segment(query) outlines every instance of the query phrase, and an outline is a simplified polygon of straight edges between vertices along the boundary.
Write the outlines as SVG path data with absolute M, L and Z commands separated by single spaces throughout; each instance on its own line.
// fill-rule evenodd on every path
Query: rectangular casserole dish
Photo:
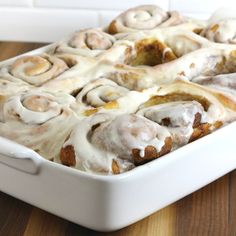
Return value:
M 236 168 L 236 154 L 234 136 L 236 132 L 236 121 L 218 130 L 213 133 L 183 147 L 160 158 L 144 165 L 122 174 L 113 176 L 103 176 L 87 173 L 60 165 L 47 160 L 43 158 L 33 151 L 4 138 L 0 138 L 0 190 L 19 199 L 73 222 L 92 229 L 100 231 L 112 231 L 122 228 L 135 222 L 174 202 L 211 182 Z M 54 49 L 54 44 L 25 54 L 25 55 L 42 53 Z M 1 65 L 10 62 L 16 58 L 1 62 Z

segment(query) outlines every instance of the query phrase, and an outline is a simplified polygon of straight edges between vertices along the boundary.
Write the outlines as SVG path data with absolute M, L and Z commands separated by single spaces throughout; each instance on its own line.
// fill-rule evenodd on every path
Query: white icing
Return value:
M 229 19 L 222 19 L 211 24 L 210 23 L 209 27 L 201 34 L 210 40 L 215 42 L 224 43 L 230 43 L 235 44 L 236 42 L 236 19 L 232 19 L 228 18 Z
M 69 139 L 65 142 L 64 147 L 71 145 L 74 147 L 76 158 L 76 168 L 77 168 L 92 172 L 103 172 L 112 173 L 112 160 L 117 160 L 121 172 L 125 171 L 128 168 L 133 167 L 132 154 L 132 149 L 140 149 L 140 156 L 144 156 L 144 150 L 149 145 L 154 146 L 159 152 L 164 145 L 165 138 L 170 136 L 169 132 L 163 127 L 143 117 L 135 115 L 128 115 L 126 114 L 115 117 L 113 115 L 101 113 L 89 118 L 87 118 L 78 123 L 78 124 L 71 134 Z M 97 124 L 101 125 L 94 130 L 92 129 Z
M 56 57 L 48 55 L 44 54 L 46 55 L 36 56 L 28 56 L 22 57 L 18 59 L 11 65 L 9 69 L 9 73 L 13 75 L 13 76 L 26 82 L 30 84 L 38 86 L 54 78 L 64 71 L 68 68 L 65 62 Z
M 110 80 L 104 79 L 106 78 L 103 78 L 93 81 L 85 86 L 78 95 L 76 99 L 77 99 L 78 105 L 80 106 L 84 103 L 84 99 L 87 104 L 87 106 L 97 107 L 105 104 L 108 102 L 116 100 L 120 97 L 124 96 L 128 93 L 128 89 L 125 88 L 117 85 L 116 83 Z
M 144 157 L 144 151 L 146 147 L 150 145 L 156 148 L 157 152 L 161 151 L 161 150 L 165 143 L 165 138 L 169 137 L 169 133 L 166 129 L 151 121 L 141 116 L 124 114 L 119 116 L 108 122 L 102 124 L 95 130 L 91 140 L 96 145 L 102 147 L 106 150 L 113 151 L 117 154 L 118 157 L 132 161 L 132 149 L 139 149 L 142 157 Z
M 203 76 L 197 77 L 192 80 L 195 83 L 197 83 L 211 88 L 222 93 L 226 96 L 230 98 L 232 100 L 236 101 L 236 73 L 232 73 L 230 74 L 225 74 L 213 76 Z
M 195 101 L 177 101 L 175 102 L 171 102 L 163 104 L 153 106 L 142 109 L 137 113 L 159 124 L 164 126 L 163 119 L 168 119 L 170 123 L 167 127 L 172 136 L 173 141 L 176 145 L 181 146 L 188 143 L 190 137 L 193 131 L 193 126 L 196 114 L 198 113 L 201 115 L 201 119 L 202 123 L 207 121 L 207 116 L 201 104 Z
M 200 123 L 206 123 L 213 124 L 217 121 L 221 121 L 225 119 L 225 113 L 219 105 L 211 103 L 207 111 L 205 111 L 203 107 L 199 102 L 195 101 L 177 101 L 173 102 L 170 102 L 162 104 L 152 106 L 139 110 L 136 114 L 142 115 L 147 118 L 165 127 L 165 124 L 163 120 L 167 119 L 170 124 L 166 126 L 169 131 L 176 148 L 183 145 L 187 144 L 193 132 L 193 125 L 196 117 L 195 116 L 198 112 L 201 116 Z
M 131 32 L 141 30 L 154 30 L 159 28 L 160 27 L 166 27 L 178 25 L 183 24 L 187 19 L 188 18 L 184 19 L 177 11 L 167 12 L 158 7 L 154 5 L 142 5 L 128 10 L 119 15 L 112 23 L 114 24 L 117 32 Z M 191 20 L 191 24 L 194 24 L 193 20 Z M 196 25 L 199 22 L 195 22 Z
M 47 93 L 43 93 L 38 91 L 34 91 L 13 96 L 6 101 L 3 107 L 4 120 L 17 120 L 20 118 L 24 123 L 31 124 L 40 124 L 45 122 L 59 115 L 62 111 L 63 104 L 60 104 L 60 98 L 56 102 L 53 95 Z M 30 101 L 32 105 L 36 108 L 32 110 L 32 107 L 27 107 L 27 103 L 24 104 L 24 101 Z M 71 97 L 68 96 L 70 99 L 68 102 L 72 102 Z M 64 100 L 65 98 L 66 96 L 64 96 Z
M 76 127 L 71 134 L 69 139 L 65 142 L 64 146 L 73 145 L 76 157 L 76 168 L 84 170 L 91 172 L 103 172 L 112 173 L 112 160 L 116 158 L 116 155 L 107 151 L 100 149 L 91 143 L 90 140 L 89 133 L 91 132 L 91 128 L 95 125 L 104 122 L 112 116 L 105 114 L 100 114 L 91 118 L 87 118 L 78 123 Z
M 131 28 L 140 29 L 150 29 L 155 27 L 160 24 L 164 21 L 168 19 L 168 13 L 161 9 L 160 8 L 149 5 L 145 6 L 141 6 L 128 11 L 126 13 L 124 16 L 124 20 L 125 24 L 126 25 Z
M 7 96 L 13 95 L 19 92 L 28 90 L 33 87 L 23 82 L 19 81 L 14 81 L 8 80 L 4 78 L 0 78 L 0 95 Z
M 232 73 L 230 74 L 224 74 L 213 76 L 202 76 L 194 78 L 192 81 L 196 83 L 208 86 L 213 86 L 219 88 L 225 89 L 226 92 L 227 90 L 232 93 L 235 93 L 236 91 L 236 73 Z
M 83 30 L 76 32 L 67 40 L 60 43 L 59 44 L 56 49 L 56 52 L 61 53 L 67 53 L 76 54 L 88 57 L 95 57 L 103 53 L 108 49 L 111 48 L 115 41 L 115 38 L 111 35 L 108 34 L 104 32 L 100 29 L 99 28 L 97 29 L 89 29 Z
M 44 92 L 39 89 L 35 89 L 12 97 L 3 104 L 3 111 L 0 104 L 0 112 L 3 116 L 0 122 L 0 135 L 30 148 L 38 152 L 42 156 L 47 159 L 56 159 L 65 140 L 68 136 L 72 129 L 79 120 L 79 119 L 69 107 L 75 100 L 72 96 L 62 93 L 63 94 L 53 93 L 48 93 Z M 25 106 L 22 104 L 25 103 Z

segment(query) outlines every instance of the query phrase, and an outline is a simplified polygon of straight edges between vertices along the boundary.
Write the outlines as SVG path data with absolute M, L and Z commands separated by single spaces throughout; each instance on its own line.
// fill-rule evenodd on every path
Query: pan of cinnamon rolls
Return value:
M 236 120 L 236 19 L 227 18 L 204 21 L 188 18 L 175 11 L 167 12 L 155 5 L 144 5 L 127 10 L 111 21 L 109 25 L 103 28 L 93 28 L 80 30 L 65 39 L 38 53 L 30 53 L 0 64 L 0 136 L 14 141 L 34 150 L 46 159 L 80 170 L 97 174 L 110 175 L 123 173 L 151 161 L 161 158 L 177 149 L 213 132 Z

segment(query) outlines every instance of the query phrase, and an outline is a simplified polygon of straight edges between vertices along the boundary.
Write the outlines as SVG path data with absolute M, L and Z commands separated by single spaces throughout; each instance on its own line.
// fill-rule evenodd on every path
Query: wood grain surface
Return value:
M 195 236 L 236 236 L 236 171 L 234 171 L 196 192 L 173 204 L 134 224 L 121 230 L 111 233 L 100 233 L 93 231 L 72 223 L 29 205 L 12 197 L 0 192 L 0 236 L 55 236 L 73 235 L 80 236 L 92 235 L 129 236 Z M 0 42 L 0 61 L 22 53 L 42 46 L 42 44 L 30 43 L 6 42 Z

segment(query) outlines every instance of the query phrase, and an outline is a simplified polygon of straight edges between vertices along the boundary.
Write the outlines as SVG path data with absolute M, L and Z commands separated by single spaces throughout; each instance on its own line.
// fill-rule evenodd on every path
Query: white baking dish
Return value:
M 211 134 L 181 148 L 158 159 L 123 174 L 112 176 L 102 176 L 83 172 L 48 161 L 44 159 L 32 150 L 0 137 L 0 190 L 22 200 L 47 211 L 76 223 L 95 230 L 102 231 L 111 231 L 119 229 L 135 222 L 170 204 L 200 188 L 236 168 L 236 153 L 234 135 L 236 132 L 236 121 L 218 130 Z M 54 46 L 48 46 L 29 53 L 34 54 L 44 52 L 51 49 Z M 9 60 L 1 63 L 8 63 Z

